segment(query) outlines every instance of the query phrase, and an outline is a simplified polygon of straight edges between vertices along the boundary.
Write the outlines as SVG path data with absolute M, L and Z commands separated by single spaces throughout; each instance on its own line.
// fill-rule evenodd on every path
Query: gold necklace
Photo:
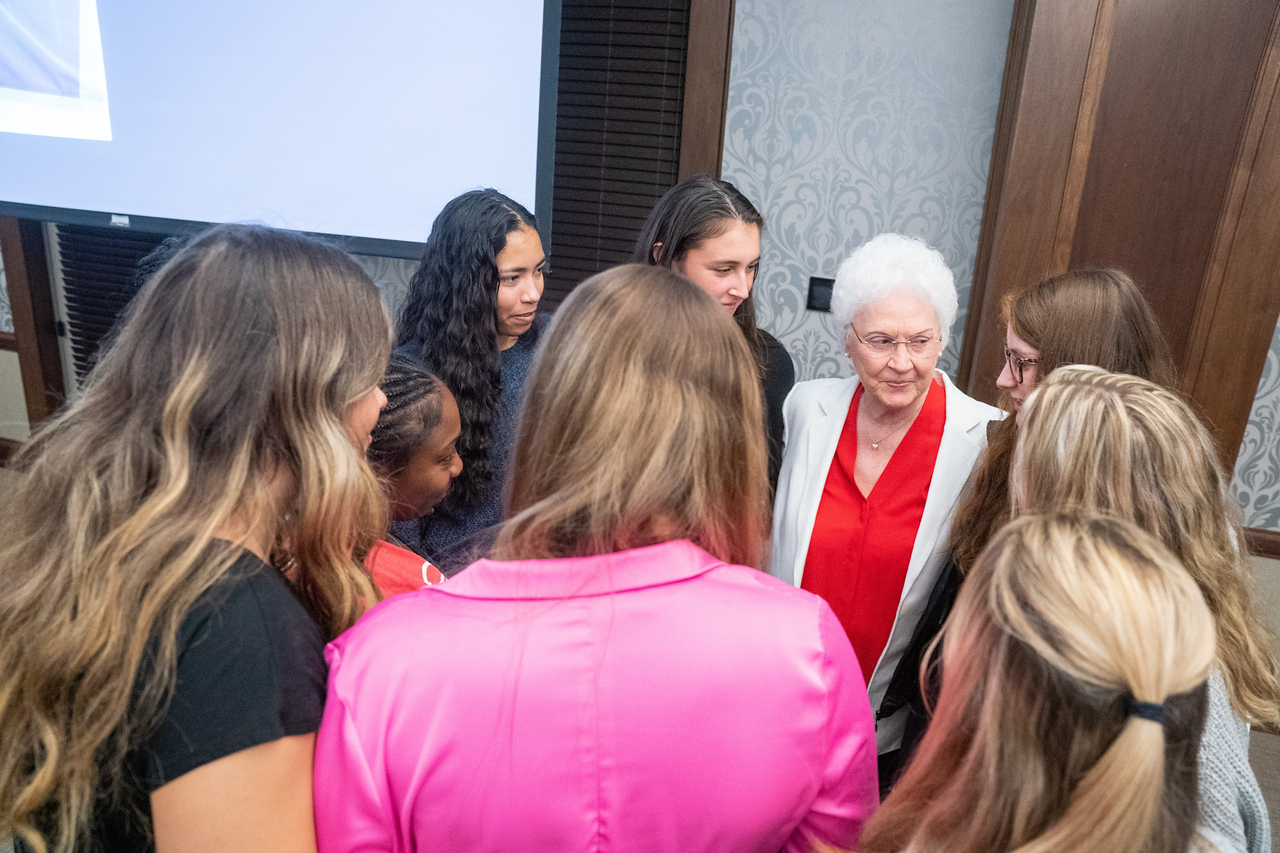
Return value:
M 878 451 L 880 444 L 914 422 L 916 418 L 922 410 L 925 401 L 922 400 L 913 413 L 888 433 L 877 440 L 871 440 L 868 430 L 867 437 L 873 451 Z M 868 420 L 870 423 L 871 419 L 868 415 Z

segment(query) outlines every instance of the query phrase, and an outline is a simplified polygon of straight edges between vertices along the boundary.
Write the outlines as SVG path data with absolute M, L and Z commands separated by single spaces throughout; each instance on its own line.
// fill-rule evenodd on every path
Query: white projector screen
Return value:
M 555 69 L 547 59 L 558 54 L 558 1 L 545 4 L 557 20 L 544 31 L 544 0 L 220 0 L 210 3 L 163 0 L 0 0 L 0 214 L 169 231 L 174 223 L 252 221 L 309 232 L 365 238 L 362 249 L 414 257 L 443 203 L 464 190 L 493 185 L 533 210 L 550 197 L 550 136 L 553 132 Z

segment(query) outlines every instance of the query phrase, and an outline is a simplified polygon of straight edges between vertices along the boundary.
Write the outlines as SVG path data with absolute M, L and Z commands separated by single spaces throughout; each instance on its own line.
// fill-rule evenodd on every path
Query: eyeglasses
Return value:
M 1004 351 L 1005 358 L 1012 375 L 1020 386 L 1024 380 L 1024 368 L 1029 365 L 1034 366 L 1039 363 L 1039 358 L 1024 358 L 1018 355 L 1005 346 Z
M 856 339 L 873 355 L 883 357 L 893 354 L 899 345 L 904 345 L 910 355 L 920 357 L 932 354 L 935 344 L 940 343 L 941 338 L 933 338 L 921 335 L 904 340 L 897 340 L 881 334 L 873 334 L 864 340 L 858 334 L 850 324 L 849 329 L 854 333 Z

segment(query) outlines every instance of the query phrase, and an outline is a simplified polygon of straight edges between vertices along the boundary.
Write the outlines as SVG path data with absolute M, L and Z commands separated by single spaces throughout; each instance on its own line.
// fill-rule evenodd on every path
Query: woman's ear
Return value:
M 660 266 L 662 263 L 662 242 L 657 242 L 652 245 L 651 254 L 652 264 Z

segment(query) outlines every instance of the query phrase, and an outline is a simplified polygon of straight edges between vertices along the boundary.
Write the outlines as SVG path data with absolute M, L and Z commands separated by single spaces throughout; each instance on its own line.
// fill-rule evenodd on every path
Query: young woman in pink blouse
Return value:
M 536 850 L 751 851 L 810 850 L 819 844 L 851 848 L 877 801 L 874 728 L 859 664 L 843 629 L 825 602 L 754 569 L 766 560 L 768 512 L 761 393 L 750 351 L 732 320 L 701 290 L 667 269 L 634 265 L 609 270 L 584 282 L 560 308 L 532 368 L 510 475 L 504 524 L 491 559 L 479 560 L 447 583 L 388 599 L 328 647 L 329 694 L 317 747 L 315 781 L 318 838 L 321 851 Z

